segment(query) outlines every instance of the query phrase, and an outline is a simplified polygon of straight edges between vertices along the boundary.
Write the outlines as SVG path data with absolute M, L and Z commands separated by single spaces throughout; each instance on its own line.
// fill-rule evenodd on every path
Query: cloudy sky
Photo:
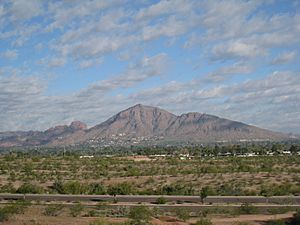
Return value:
M 80 120 L 92 126 L 101 122 L 121 110 L 138 103 L 161 107 L 176 114 L 192 111 L 212 114 L 278 131 L 300 133 L 300 2 L 291 0 L 259 0 L 248 1 L 228 0 L 224 1 L 174 0 L 151 1 L 143 0 L 66 0 L 62 1 L 24 0 L 0 0 L 0 131 L 17 130 L 41 130 L 60 124 L 67 124 L 74 120 Z

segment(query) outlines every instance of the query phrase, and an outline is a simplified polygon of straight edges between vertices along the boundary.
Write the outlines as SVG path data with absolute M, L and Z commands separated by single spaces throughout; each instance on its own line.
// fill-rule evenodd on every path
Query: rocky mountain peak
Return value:
M 16 146 L 57 145 L 95 142 L 106 140 L 110 143 L 117 144 L 119 139 L 130 140 L 155 140 L 174 141 L 212 142 L 219 141 L 260 140 L 285 140 L 290 137 L 285 134 L 270 131 L 236 121 L 229 120 L 205 113 L 191 112 L 177 116 L 163 109 L 155 107 L 137 104 L 116 114 L 107 120 L 87 130 L 87 125 L 79 121 L 74 121 L 68 126 L 66 125 L 53 127 L 43 132 L 26 132 L 14 134 L 2 134 L 0 141 L 0 146 Z
M 83 130 L 87 129 L 87 125 L 84 123 L 80 121 L 74 121 L 70 124 L 70 128 L 71 128 L 75 130 Z

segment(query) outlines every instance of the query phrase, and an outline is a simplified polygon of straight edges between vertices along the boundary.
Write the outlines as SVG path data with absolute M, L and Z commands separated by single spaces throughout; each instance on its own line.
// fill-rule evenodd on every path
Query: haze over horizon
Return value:
M 192 111 L 211 114 L 276 131 L 300 133 L 300 66 L 299 62 L 300 38 L 300 1 L 247 1 L 237 0 L 201 2 L 196 0 L 148 1 L 123 1 L 119 0 L 103 1 L 98 0 L 80 1 L 0 0 L 0 131 L 25 130 L 43 130 L 56 125 L 67 124 L 76 119 L 93 126 L 107 119 L 118 112 L 139 103 L 161 108 L 178 115 Z

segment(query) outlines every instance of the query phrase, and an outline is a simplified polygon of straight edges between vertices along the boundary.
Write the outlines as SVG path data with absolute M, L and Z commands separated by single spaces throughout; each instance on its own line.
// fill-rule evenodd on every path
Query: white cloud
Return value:
M 266 54 L 265 50 L 260 47 L 260 46 L 250 43 L 246 43 L 239 41 L 233 41 L 228 43 L 224 43 L 217 45 L 212 48 L 213 59 L 220 60 L 234 59 L 247 58 L 251 58 L 262 55 Z
M 0 130 L 25 129 L 45 129 L 55 124 L 69 123 L 70 118 L 78 119 L 93 125 L 101 122 L 118 111 L 137 103 L 148 104 L 161 107 L 178 114 L 190 111 L 196 111 L 214 114 L 232 119 L 239 120 L 266 128 L 284 131 L 299 131 L 296 125 L 300 118 L 300 110 L 297 106 L 300 98 L 300 83 L 299 74 L 288 72 L 278 72 L 260 79 L 235 84 L 207 87 L 199 80 L 184 82 L 173 81 L 161 86 L 139 91 L 129 95 L 107 95 L 104 93 L 116 84 L 110 79 L 102 83 L 102 88 L 108 88 L 100 95 L 98 87 L 92 86 L 75 94 L 67 96 L 44 96 L 45 86 L 41 80 L 33 77 L 23 77 L 19 76 L 1 77 L 0 88 L 0 117 L 1 121 Z M 146 58 L 139 63 L 146 66 L 159 59 L 159 57 L 152 60 Z M 124 82 L 125 77 L 120 76 L 119 81 Z
M 41 12 L 42 14 L 42 2 L 38 0 L 13 0 L 11 8 L 10 7 L 11 18 L 13 21 L 18 20 L 18 21 L 23 20 L 27 20 L 39 15 Z
M 67 2 L 69 3 L 59 2 L 50 2 L 48 6 L 49 10 L 49 11 L 53 16 L 53 22 L 49 24 L 46 28 L 47 31 L 53 31 L 53 30 L 58 28 L 62 29 L 66 26 L 70 24 L 70 21 L 84 18 L 85 17 L 91 15 L 93 15 L 93 13 L 98 12 L 111 6 L 118 4 L 117 0 L 108 1 L 104 1 L 90 0 L 92 1 Z
M 136 20 L 152 19 L 165 14 L 182 13 L 187 13 L 191 11 L 193 7 L 192 1 L 182 0 L 174 0 L 170 1 L 168 0 L 164 0 L 149 6 L 150 7 L 142 8 L 136 15 Z
M 2 5 L 0 5 L 0 18 L 5 15 L 5 13 L 4 6 Z
M 242 74 L 248 74 L 252 72 L 253 72 L 254 69 L 250 65 L 243 62 L 237 62 L 232 65 L 228 66 L 222 67 L 211 73 L 207 74 L 204 78 L 205 81 L 214 82 L 220 82 L 228 79 L 235 75 Z
M 300 38 L 300 15 L 297 10 L 285 13 L 269 10 L 266 1 L 246 1 L 230 0 L 226 1 L 166 0 L 151 2 L 135 2 L 115 0 L 111 1 L 49 1 L 5 0 L 0 7 L 0 39 L 14 50 L 1 49 L 0 58 L 15 59 L 24 52 L 20 47 L 27 49 L 34 48 L 41 51 L 31 57 L 18 57 L 27 59 L 16 70 L 22 71 L 31 66 L 31 58 L 35 61 L 41 58 L 39 66 L 30 68 L 41 74 L 50 67 L 54 67 L 58 70 L 66 68 L 70 65 L 83 69 L 103 63 L 97 76 L 101 77 L 104 70 L 107 78 L 99 80 L 74 93 L 63 96 L 56 95 L 46 96 L 43 92 L 48 88 L 37 78 L 18 75 L 1 75 L 0 92 L 0 118 L 3 122 L 0 126 L 0 130 L 47 128 L 55 124 L 69 122 L 70 118 L 75 118 L 93 125 L 102 121 L 112 114 L 137 102 L 162 107 L 177 113 L 189 111 L 200 111 L 219 115 L 269 128 L 288 130 L 290 128 L 295 130 L 300 118 L 298 107 L 299 95 L 299 67 L 295 62 L 298 56 Z M 293 63 L 289 73 L 280 71 L 265 77 L 264 72 L 273 70 L 276 64 Z M 121 72 L 116 74 L 106 72 L 113 63 L 118 63 L 126 68 Z M 187 69 L 186 75 L 183 71 L 188 67 L 194 67 L 201 64 L 197 71 Z M 186 49 L 178 48 L 182 44 Z M 169 59 L 174 60 L 170 66 Z
M 137 84 L 144 81 L 149 78 L 153 77 L 162 76 L 166 70 L 168 62 L 168 58 L 166 54 L 161 53 L 151 57 L 145 57 L 138 62 L 130 66 L 122 73 L 117 75 L 118 76 L 113 76 L 109 79 L 105 80 L 101 80 L 91 85 L 91 86 L 79 93 L 79 95 L 84 96 L 89 95 L 95 91 L 98 92 L 103 93 L 119 88 L 127 88 L 132 87 Z
M 103 62 L 103 58 L 97 58 L 95 59 L 83 60 L 79 63 L 79 67 L 82 69 L 92 67 L 92 66 L 101 64 Z
M 14 49 L 15 50 L 7 50 L 4 52 L 3 52 L 0 54 L 2 58 L 8 59 L 12 60 L 17 59 L 18 55 L 18 51 Z
M 39 63 L 43 65 L 43 64 L 46 65 L 51 68 L 60 67 L 64 66 L 67 62 L 67 59 L 65 57 L 59 56 L 55 56 L 57 57 L 47 58 L 46 58 L 39 60 Z
M 292 51 L 290 52 L 284 52 L 278 55 L 277 57 L 272 60 L 272 64 L 283 64 L 288 63 L 294 60 L 297 54 L 296 51 Z

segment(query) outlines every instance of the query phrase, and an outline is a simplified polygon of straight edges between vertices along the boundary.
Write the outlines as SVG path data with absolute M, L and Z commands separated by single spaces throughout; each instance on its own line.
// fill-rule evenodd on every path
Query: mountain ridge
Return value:
M 50 128 L 45 131 L 16 132 L 6 133 L 0 133 L 0 147 L 15 146 L 22 146 L 45 145 L 53 146 L 68 145 L 87 143 L 95 145 L 102 145 L 122 143 L 142 143 L 153 139 L 153 143 L 164 140 L 164 141 L 173 140 L 179 141 L 202 142 L 236 141 L 247 140 L 251 141 L 264 140 L 284 140 L 290 138 L 288 134 L 275 132 L 239 122 L 204 113 L 194 112 L 184 113 L 178 116 L 163 109 L 156 107 L 138 104 L 119 112 L 101 123 L 89 128 L 83 123 L 79 121 L 75 121 L 69 125 L 63 125 Z

